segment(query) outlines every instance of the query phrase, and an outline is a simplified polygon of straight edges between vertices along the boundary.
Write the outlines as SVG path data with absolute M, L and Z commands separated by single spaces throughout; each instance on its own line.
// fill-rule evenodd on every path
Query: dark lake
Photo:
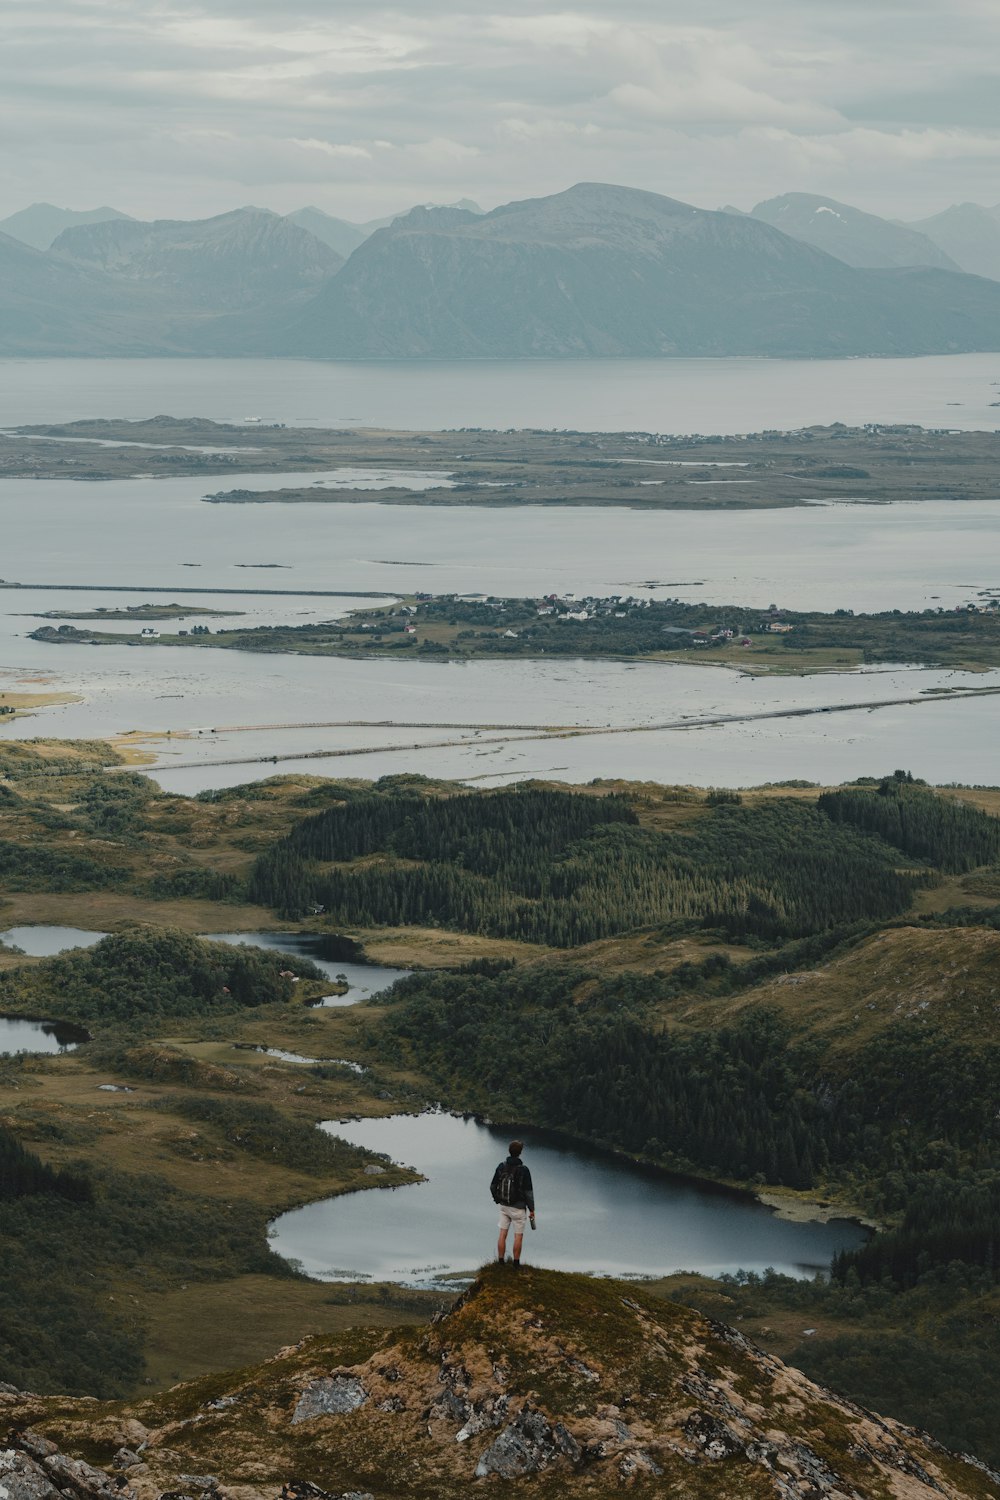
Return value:
M 769 1268 L 803 1278 L 827 1270 L 836 1251 L 864 1243 L 867 1231 L 844 1219 L 825 1224 L 786 1222 L 749 1198 L 634 1167 L 611 1156 L 525 1134 L 525 1158 L 534 1180 L 539 1230 L 526 1233 L 523 1258 L 551 1268 L 619 1276 L 657 1276 L 684 1269 L 710 1274 Z M 279 1254 L 300 1263 L 308 1275 L 321 1279 L 359 1278 L 428 1287 L 447 1276 L 468 1273 L 495 1254 L 498 1215 L 489 1194 L 489 1182 L 510 1138 L 505 1130 L 436 1112 L 347 1122 L 326 1122 L 321 1129 L 419 1170 L 429 1180 L 395 1189 L 367 1190 L 320 1201 L 280 1216 L 272 1225 L 271 1244 Z
M 0 1056 L 12 1056 L 20 1053 L 49 1054 L 69 1051 L 87 1038 L 87 1033 L 76 1027 L 59 1023 L 10 1017 L 0 1017 Z
M 411 971 L 353 962 L 337 956 L 346 946 L 349 952 L 357 946 L 348 940 L 308 933 L 240 932 L 201 934 L 205 940 L 236 945 L 244 944 L 287 953 L 291 956 L 308 959 L 331 979 L 345 978 L 349 987 L 346 993 L 327 997 L 318 1003 L 329 1007 L 353 1005 L 381 993 Z

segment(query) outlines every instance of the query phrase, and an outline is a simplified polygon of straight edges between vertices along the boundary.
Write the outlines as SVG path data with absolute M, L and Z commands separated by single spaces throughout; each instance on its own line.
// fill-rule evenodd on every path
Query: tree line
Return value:
M 106 937 L 90 949 L 73 951 L 0 974 L 0 1008 L 47 1014 L 57 1019 L 99 1024 L 203 1015 L 291 1001 L 296 989 L 287 973 L 288 955 L 245 945 L 233 946 L 208 942 L 176 930 L 136 929 Z M 295 958 L 297 976 L 320 980 L 322 973 L 306 959 Z
M 53 1168 L 27 1149 L 8 1129 L 0 1127 L 0 1200 L 43 1195 L 54 1195 L 72 1202 L 82 1203 L 91 1201 L 92 1194 L 89 1182 L 78 1174 Z
M 713 930 L 735 940 L 784 941 L 861 920 L 887 920 L 907 909 L 921 874 L 899 870 L 899 853 L 883 839 L 804 801 L 778 798 L 750 806 L 715 799 L 677 833 L 642 827 L 626 799 L 555 791 L 509 789 L 499 792 L 430 797 L 394 792 L 360 794 L 303 821 L 257 861 L 249 881 L 249 898 L 291 917 L 321 903 L 334 921 L 357 926 L 437 924 L 488 935 L 569 948 L 648 925 Z
M 784 1016 L 755 1005 L 717 1027 L 672 1028 L 662 1025 L 663 1006 L 678 993 L 679 977 L 629 973 L 602 977 L 565 964 L 518 970 L 414 974 L 392 989 L 389 1014 L 374 1040 L 394 1062 L 413 1063 L 452 1101 L 513 1120 L 524 1119 L 679 1168 L 807 1188 L 825 1180 L 854 1181 L 885 1216 L 903 1217 L 895 1250 L 888 1239 L 844 1262 L 878 1278 L 890 1265 L 898 1276 L 922 1249 L 934 1264 L 954 1257 L 996 1272 L 1000 1241 L 1000 1135 L 992 1080 L 1000 1075 L 1000 1044 L 968 1044 L 914 1020 L 855 1049 L 847 1063 L 832 1061 L 808 1034 L 795 1031 Z M 705 964 L 695 981 L 704 994 L 732 992 L 735 966 Z M 942 1151 L 949 1153 L 952 1188 L 936 1168 Z M 511 1039 L 516 1038 L 517 1068 L 510 1066 Z
M 908 780 L 901 773 L 885 780 L 875 789 L 852 787 L 820 794 L 818 809 L 836 824 L 846 824 L 880 838 L 909 855 L 949 873 L 962 873 L 1000 860 L 1000 820 L 956 798 L 938 794 Z

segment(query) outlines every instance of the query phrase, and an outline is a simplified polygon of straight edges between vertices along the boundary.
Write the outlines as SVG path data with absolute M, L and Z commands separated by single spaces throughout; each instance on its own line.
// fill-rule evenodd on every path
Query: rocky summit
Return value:
M 751 1345 L 740 1333 L 625 1283 L 493 1265 L 432 1325 L 400 1331 L 353 1330 L 333 1340 L 308 1339 L 255 1368 L 195 1381 L 129 1406 L 9 1392 L 0 1396 L 5 1445 L 0 1454 L 0 1495 L 6 1500 L 212 1500 L 463 1500 L 513 1485 L 515 1493 L 542 1497 L 615 1494 L 757 1500 L 910 1500 L 1000 1496 L 1000 1477 L 973 1458 L 952 1454 L 923 1434 L 851 1404 Z

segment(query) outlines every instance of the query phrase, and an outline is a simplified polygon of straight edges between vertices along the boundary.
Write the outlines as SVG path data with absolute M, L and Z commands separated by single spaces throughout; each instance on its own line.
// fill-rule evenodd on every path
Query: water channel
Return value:
M 552 1268 L 619 1276 L 662 1276 L 683 1268 L 709 1275 L 770 1268 L 802 1278 L 826 1271 L 836 1251 L 862 1244 L 867 1231 L 848 1221 L 797 1223 L 782 1220 L 750 1198 L 636 1167 L 610 1156 L 526 1134 L 525 1152 L 535 1186 L 539 1230 L 525 1236 L 524 1258 Z M 280 1216 L 272 1225 L 271 1246 L 315 1278 L 390 1281 L 411 1286 L 433 1286 L 450 1277 L 466 1275 L 495 1254 L 497 1213 L 487 1190 L 495 1165 L 505 1154 L 509 1135 L 502 1129 L 439 1112 L 323 1124 L 325 1131 L 415 1168 L 428 1180 L 396 1189 L 364 1190 L 316 1202 Z

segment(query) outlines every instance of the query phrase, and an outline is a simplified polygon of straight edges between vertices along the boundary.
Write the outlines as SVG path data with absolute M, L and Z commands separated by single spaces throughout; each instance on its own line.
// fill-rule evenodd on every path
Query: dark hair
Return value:
M 513 1157 L 520 1157 L 523 1149 L 523 1142 L 516 1140 L 509 1143 L 509 1154 Z

